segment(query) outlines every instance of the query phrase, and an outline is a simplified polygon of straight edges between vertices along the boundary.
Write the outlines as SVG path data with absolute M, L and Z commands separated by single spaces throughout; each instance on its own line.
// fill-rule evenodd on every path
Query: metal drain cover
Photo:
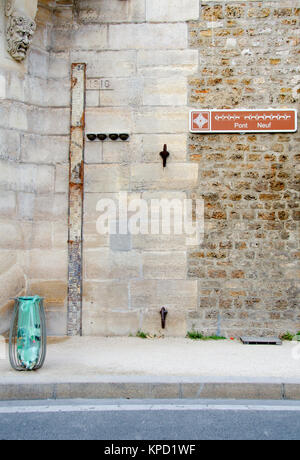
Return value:
M 240 338 L 243 344 L 256 345 L 282 345 L 282 341 L 277 337 L 253 337 L 251 336 L 247 337 L 245 336 Z

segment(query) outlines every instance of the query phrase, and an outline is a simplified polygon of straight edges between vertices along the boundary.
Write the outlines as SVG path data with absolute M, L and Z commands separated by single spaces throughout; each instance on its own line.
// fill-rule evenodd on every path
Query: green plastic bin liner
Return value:
M 39 359 L 41 339 L 41 323 L 39 309 L 39 304 L 40 298 L 36 296 L 31 299 L 26 298 L 19 298 L 19 314 L 18 319 L 17 342 L 17 348 L 18 358 L 21 364 L 28 370 L 32 370 L 36 365 Z
M 13 368 L 17 370 L 32 370 L 40 368 L 44 362 L 46 350 L 46 334 L 45 317 L 42 298 L 37 295 L 32 297 L 18 297 L 15 301 L 15 305 L 14 314 L 12 320 L 10 335 L 10 361 Z

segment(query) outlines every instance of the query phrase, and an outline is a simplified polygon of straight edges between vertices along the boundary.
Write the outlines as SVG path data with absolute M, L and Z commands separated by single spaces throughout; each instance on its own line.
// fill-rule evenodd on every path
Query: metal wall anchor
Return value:
M 167 309 L 164 307 L 162 307 L 160 311 L 161 319 L 161 324 L 163 330 L 165 328 L 166 316 L 168 313 Z
M 167 143 L 166 145 L 165 143 L 164 148 L 162 152 L 160 152 L 160 156 L 162 157 L 163 161 L 163 167 L 166 167 L 167 162 L 167 158 L 168 158 L 170 154 L 169 153 L 167 150 Z

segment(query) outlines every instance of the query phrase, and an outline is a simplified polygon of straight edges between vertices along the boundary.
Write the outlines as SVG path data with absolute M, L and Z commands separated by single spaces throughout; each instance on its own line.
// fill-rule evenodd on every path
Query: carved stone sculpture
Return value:
M 36 29 L 36 25 L 35 21 L 24 12 L 20 10 L 15 8 L 15 0 L 7 0 L 6 5 L 6 10 L 5 10 L 7 18 L 6 31 L 7 45 L 7 49 L 9 53 L 16 61 L 21 62 L 26 58 L 27 52 L 32 41 L 33 36 Z

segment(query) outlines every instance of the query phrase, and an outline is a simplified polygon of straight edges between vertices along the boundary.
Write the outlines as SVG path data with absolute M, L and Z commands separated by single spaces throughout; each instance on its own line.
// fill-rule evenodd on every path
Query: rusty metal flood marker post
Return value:
M 86 64 L 82 63 L 73 63 L 71 69 L 71 117 L 69 167 L 69 209 L 68 232 L 68 308 L 67 335 L 81 335 L 82 331 L 82 235 L 83 213 L 84 164 L 84 140 L 85 118 L 85 93 L 86 71 Z

